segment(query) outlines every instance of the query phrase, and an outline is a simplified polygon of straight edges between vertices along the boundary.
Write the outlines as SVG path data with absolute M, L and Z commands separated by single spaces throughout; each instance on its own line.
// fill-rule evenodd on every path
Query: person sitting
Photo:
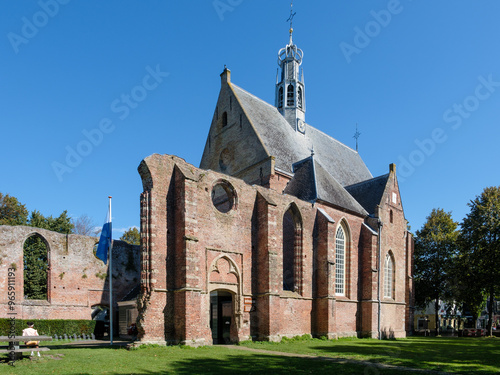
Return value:
M 31 322 L 27 322 L 28 328 L 26 328 L 22 331 L 22 335 L 25 336 L 39 336 L 37 330 L 33 328 L 35 323 Z M 39 341 L 27 341 L 29 342 L 25 342 L 25 343 L 28 347 L 35 348 L 39 348 Z M 30 356 L 34 356 L 34 351 L 32 351 Z M 40 357 L 40 353 L 41 352 L 37 351 L 38 356 Z

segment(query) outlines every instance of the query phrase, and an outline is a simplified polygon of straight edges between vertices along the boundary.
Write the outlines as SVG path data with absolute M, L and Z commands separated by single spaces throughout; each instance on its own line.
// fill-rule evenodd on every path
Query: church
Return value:
M 329 339 L 348 336 L 381 338 L 404 337 L 413 329 L 413 238 L 408 231 L 394 163 L 388 166 L 387 174 L 373 177 L 358 152 L 312 126 L 306 120 L 306 89 L 301 69 L 303 51 L 293 43 L 291 27 L 288 43 L 278 54 L 279 73 L 277 79 L 274 105 L 265 102 L 232 82 L 230 69 L 225 68 L 221 75 L 221 87 L 199 169 L 176 156 L 154 154 L 144 159 L 138 167 L 143 186 L 141 197 L 141 290 L 139 298 L 138 343 L 202 345 L 233 343 L 246 340 L 278 341 L 285 337 L 308 334 Z

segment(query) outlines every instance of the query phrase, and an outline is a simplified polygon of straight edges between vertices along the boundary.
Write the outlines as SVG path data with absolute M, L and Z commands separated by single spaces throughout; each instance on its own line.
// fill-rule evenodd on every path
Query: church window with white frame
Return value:
M 335 291 L 336 295 L 345 296 L 345 286 L 346 252 L 346 248 L 345 233 L 343 228 L 340 225 L 336 232 L 335 249 Z
M 390 253 L 388 254 L 387 254 L 384 266 L 384 298 L 394 298 L 394 287 L 393 283 L 394 275 L 394 262 L 392 257 Z

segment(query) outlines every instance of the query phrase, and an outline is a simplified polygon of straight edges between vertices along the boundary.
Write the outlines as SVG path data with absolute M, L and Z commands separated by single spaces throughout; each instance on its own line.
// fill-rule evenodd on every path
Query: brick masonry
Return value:
M 229 341 L 234 342 L 251 339 L 272 340 L 303 334 L 333 338 L 341 336 L 378 336 L 378 317 L 383 336 L 404 337 L 411 328 L 413 241 L 407 230 L 396 178 L 395 166 L 391 165 L 389 178 L 376 216 L 381 220 L 367 218 L 327 204 L 306 202 L 273 189 L 273 180 L 281 187 L 284 176 L 266 175 L 265 187 L 248 184 L 241 179 L 217 172 L 197 168 L 175 156 L 154 154 L 143 160 L 138 168 L 144 185 L 141 197 L 141 289 L 138 324 L 140 343 L 182 343 L 195 346 L 213 344 L 213 327 L 211 299 L 217 291 L 231 295 L 231 305 Z M 288 210 L 292 210 L 296 224 L 294 272 L 296 290 L 283 290 L 283 217 Z M 344 296 L 335 295 L 335 234 L 340 224 L 346 232 L 346 291 Z M 392 298 L 383 298 L 384 261 L 389 253 L 394 263 Z M 214 196 L 217 184 L 225 189 L 231 208 L 222 213 L 216 206 L 219 198 Z
M 98 242 L 98 238 L 71 234 L 67 235 L 43 229 L 23 226 L 0 226 L 0 317 L 11 317 L 8 313 L 8 269 L 15 266 L 15 311 L 17 319 L 91 319 L 92 307 L 96 305 L 109 306 L 109 288 L 107 274 L 110 268 L 92 254 L 94 245 Z M 36 300 L 24 299 L 23 290 L 24 285 L 23 276 L 23 246 L 26 239 L 36 234 L 43 239 L 48 250 L 49 267 L 48 274 L 48 300 Z M 139 283 L 140 274 L 139 251 L 139 246 L 133 246 L 121 241 L 114 240 L 113 245 L 113 291 L 114 305 Z

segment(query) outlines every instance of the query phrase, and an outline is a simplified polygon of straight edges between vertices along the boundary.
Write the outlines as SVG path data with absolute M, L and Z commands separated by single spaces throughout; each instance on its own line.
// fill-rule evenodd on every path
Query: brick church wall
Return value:
M 92 306 L 99 305 L 109 305 L 109 288 L 106 276 L 110 268 L 92 254 L 94 245 L 98 242 L 98 238 L 71 234 L 67 235 L 38 228 L 22 226 L 0 226 L 0 290 L 7 291 L 8 276 L 8 268 L 15 267 L 16 319 L 91 319 Z M 25 240 L 33 235 L 37 235 L 43 239 L 48 249 L 49 268 L 48 275 L 48 300 L 37 300 L 25 299 L 23 293 L 24 284 L 23 275 L 23 247 Z M 139 283 L 139 247 L 130 245 L 122 241 L 113 241 L 113 295 L 115 303 L 122 298 Z M 8 296 L 7 292 L 0 294 L 0 317 L 8 318 Z
M 143 160 L 139 168 L 144 188 L 141 200 L 141 302 L 139 314 L 139 342 L 176 343 L 204 345 L 213 343 L 210 325 L 210 292 L 224 291 L 230 294 L 232 302 L 230 341 L 253 339 L 277 340 L 306 333 L 329 337 L 365 335 L 373 336 L 377 331 L 378 304 L 373 302 L 377 297 L 378 239 L 376 230 L 368 228 L 363 217 L 322 203 L 312 204 L 261 186 L 251 186 L 240 179 L 215 172 L 196 168 L 175 156 L 155 154 Z M 386 249 L 391 249 L 396 263 L 395 300 L 383 301 L 382 329 L 393 329 L 394 336 L 403 336 L 405 328 L 405 297 L 406 259 L 404 215 L 393 206 L 393 227 L 384 226 L 381 245 L 384 257 Z M 297 224 L 298 252 L 294 259 L 295 291 L 283 290 L 283 216 L 291 208 Z M 341 223 L 347 232 L 346 294 L 341 297 L 335 295 L 335 233 Z M 221 183 L 233 204 L 220 211 L 213 205 L 212 196 Z M 380 215 L 389 212 L 385 207 L 379 207 Z

